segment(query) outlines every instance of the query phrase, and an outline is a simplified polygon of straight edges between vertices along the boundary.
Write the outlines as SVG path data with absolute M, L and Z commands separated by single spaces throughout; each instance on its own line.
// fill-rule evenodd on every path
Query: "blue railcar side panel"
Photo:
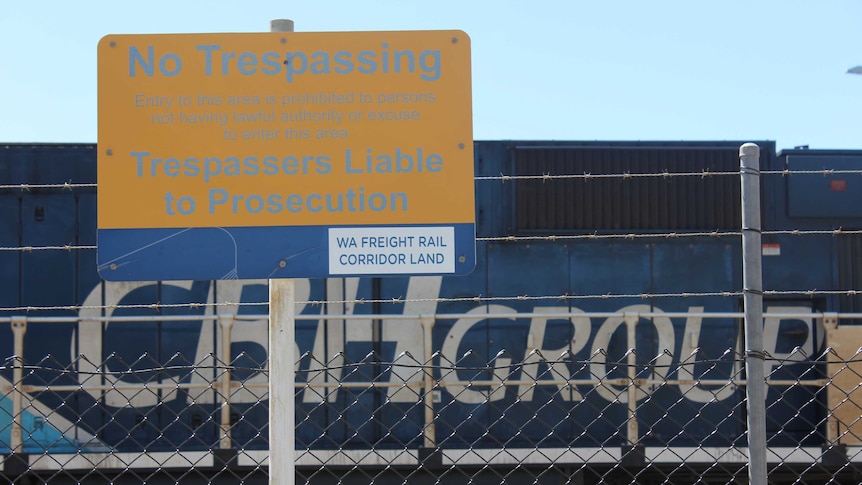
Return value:
M 37 307 L 65 307 L 76 298 L 75 289 L 77 266 L 74 251 L 41 250 L 24 252 L 21 256 L 21 305 Z M 76 238 L 76 205 L 74 195 L 68 192 L 62 193 L 23 193 L 21 203 L 22 245 L 35 247 L 72 245 Z M 25 382 L 43 386 L 75 384 L 75 379 L 71 374 L 62 372 L 71 362 L 70 345 L 75 327 L 74 323 L 47 323 L 28 326 L 24 339 L 24 363 L 42 368 L 28 373 Z M 34 395 L 44 404 L 53 409 L 60 408 L 65 400 L 59 395 L 50 391 Z M 54 309 L 26 312 L 27 316 L 75 316 L 74 310 Z M 34 435 L 24 446 L 25 450 L 37 451 L 44 446 Z M 62 443 L 54 449 L 74 449 L 70 443 Z M 50 278 L 51 284 L 46 284 L 46 275 Z
M 604 242 L 588 241 L 572 245 L 570 253 L 571 295 L 607 295 L 622 294 L 639 295 L 652 292 L 651 269 L 651 248 L 649 243 L 637 240 L 628 242 Z M 624 405 L 609 405 L 608 399 L 619 401 L 623 398 L 617 396 L 621 391 L 614 386 L 608 385 L 583 389 L 584 400 L 588 402 L 591 415 L 601 414 L 601 419 L 584 422 L 588 446 L 622 446 L 626 436 L 619 433 L 625 426 L 627 411 Z M 592 322 L 592 337 L 587 347 L 577 355 L 579 359 L 594 361 L 587 369 L 587 377 L 605 376 L 610 379 L 627 378 L 627 367 L 616 362 L 624 362 L 628 346 L 624 325 L 603 329 L 604 322 Z M 642 309 L 651 309 L 650 302 L 640 299 L 607 298 L 609 299 L 573 300 L 573 306 L 592 312 L 614 312 L 637 305 Z M 593 357 L 593 350 L 597 345 L 605 350 L 606 356 L 601 364 L 601 354 Z M 601 345 L 596 343 L 598 337 L 606 338 Z
M 487 355 L 488 351 L 487 335 L 481 329 L 465 334 L 462 340 L 463 345 L 446 345 L 452 329 L 461 321 L 464 326 L 469 320 L 440 319 L 436 321 L 431 335 L 435 350 L 440 350 L 440 354 L 433 362 L 440 367 L 434 370 L 435 379 L 449 382 L 468 379 L 475 375 L 480 375 L 489 362 L 474 355 Z M 469 438 L 480 435 L 482 428 L 487 422 L 485 407 L 472 404 L 459 404 L 453 401 L 471 394 L 468 389 L 457 387 L 443 387 L 440 392 L 442 403 L 435 405 L 435 411 L 440 418 L 435 422 L 437 443 L 443 447 L 467 447 L 473 441 Z M 456 299 L 460 301 L 442 301 L 437 306 L 437 313 L 464 313 L 478 307 L 477 314 L 485 312 L 484 306 L 478 303 L 459 300 L 488 294 L 488 257 L 486 244 L 477 244 L 477 268 L 470 274 L 463 277 L 444 277 L 440 291 L 440 297 L 444 299 Z M 455 366 L 475 366 L 471 369 L 454 371 Z M 471 417 L 468 421 L 464 419 L 465 413 Z M 471 349 L 472 353 L 465 355 Z
M 255 342 L 232 342 L 231 353 L 233 360 L 229 363 L 238 368 L 232 372 L 232 380 L 243 381 L 261 374 L 266 369 L 267 353 L 265 347 Z M 237 308 L 237 316 L 268 315 L 269 311 L 268 307 L 269 289 L 266 284 L 247 284 L 242 287 L 239 301 L 244 304 Z M 246 331 L 246 327 L 254 323 L 241 320 L 234 323 L 233 331 L 238 335 L 242 335 Z M 296 323 L 297 331 L 308 326 L 308 322 L 300 321 Z M 259 304 L 250 304 L 254 302 L 263 302 Z
M 602 243 L 588 242 L 573 244 L 570 252 L 571 290 L 573 295 L 602 295 L 627 294 L 638 295 L 651 292 L 651 252 L 649 243 L 637 241 L 631 243 L 609 242 Z M 617 298 L 612 298 L 607 300 L 589 301 L 590 311 L 615 311 L 622 307 L 624 300 Z
M 813 288 L 820 289 L 831 288 L 837 286 L 837 276 L 833 272 L 833 265 L 835 237 L 830 234 L 807 234 L 803 236 L 783 235 L 764 235 L 763 244 L 779 244 L 780 255 L 765 255 L 761 258 L 764 275 L 764 287 L 778 291 L 805 291 Z
M 80 246 L 96 246 L 96 213 L 97 197 L 94 189 L 76 193 L 76 237 L 74 244 Z M 75 302 L 82 303 L 92 290 L 100 285 L 101 281 L 97 273 L 91 270 L 96 264 L 96 249 L 80 249 L 73 252 L 76 257 L 77 270 L 75 291 L 76 295 Z
M 653 245 L 653 267 L 652 272 L 656 291 L 662 293 L 694 293 L 732 291 L 739 287 L 739 281 L 734 278 L 735 258 L 737 254 L 738 238 L 727 237 L 720 239 L 710 239 L 702 240 L 683 238 L 670 242 Z
M 378 411 L 373 417 L 381 423 L 381 439 L 388 430 L 388 439 L 383 439 L 382 447 L 406 447 L 417 448 L 423 446 L 422 425 L 425 419 L 425 390 L 418 387 L 401 388 L 391 387 L 380 389 L 381 397 L 389 399 L 386 408 L 392 411 Z M 424 355 L 424 330 L 419 321 L 383 320 L 381 327 L 380 343 L 384 346 L 387 356 L 391 354 L 396 366 L 384 369 L 380 376 L 381 381 L 389 382 L 394 374 L 404 379 L 419 380 L 424 379 L 424 370 L 420 366 L 426 363 Z M 376 305 L 375 313 L 390 315 L 416 314 L 431 315 L 438 311 L 437 302 L 427 300 L 429 295 L 438 296 L 444 278 L 427 276 L 415 278 L 381 278 L 373 281 L 374 293 L 377 298 L 391 298 L 391 302 L 382 302 Z M 403 302 L 409 298 L 416 300 L 417 296 L 425 301 Z M 475 276 L 475 270 L 470 276 Z
M 168 306 L 160 312 L 166 319 L 159 323 L 159 346 L 156 358 L 159 364 L 171 369 L 158 375 L 155 381 L 161 383 L 169 383 L 173 382 L 190 383 L 193 377 L 193 371 L 188 371 L 188 366 L 195 365 L 194 358 L 197 354 L 197 344 L 204 324 L 204 320 L 170 320 L 170 316 L 204 316 L 212 282 L 207 281 L 192 283 L 188 290 L 166 291 L 166 286 L 162 287 L 161 302 Z M 159 428 L 161 432 L 160 439 L 167 443 L 188 445 L 190 448 L 204 436 L 199 436 L 191 439 L 191 414 L 187 407 L 189 400 L 185 391 L 162 390 L 160 396 Z M 200 303 L 200 306 L 169 306 L 189 302 Z M 210 435 L 205 437 L 213 439 L 216 435 Z
M 76 190 L 76 239 L 73 244 L 80 246 L 96 246 L 96 192 L 93 188 Z M 76 260 L 75 297 L 73 301 L 78 304 L 83 303 L 91 291 L 101 291 L 101 280 L 96 273 L 90 270 L 96 265 L 96 249 L 80 249 L 73 251 Z M 104 421 L 103 414 L 93 412 L 91 408 L 93 401 L 91 396 L 80 393 L 69 393 L 65 399 L 67 404 L 73 411 L 74 416 L 90 417 L 82 420 L 82 428 L 96 435 L 96 430 L 100 429 Z M 78 339 L 74 338 L 69 344 L 68 354 L 71 359 L 77 359 L 80 354 L 78 346 Z
M 738 312 L 735 300 L 720 296 L 694 295 L 700 293 L 730 292 L 741 286 L 734 270 L 738 246 L 726 239 L 699 241 L 682 239 L 653 245 L 653 284 L 655 293 L 693 293 L 689 298 L 655 298 L 653 307 L 668 312 Z M 741 405 L 742 393 L 734 386 L 661 386 L 639 411 L 638 416 L 647 430 L 644 437 L 644 444 L 671 443 L 676 446 L 692 446 L 699 443 L 721 445 L 726 444 L 726 437 L 743 434 L 745 423 Z M 699 317 L 690 317 L 683 319 L 671 318 L 674 347 L 668 350 L 674 355 L 674 367 L 667 369 L 666 379 L 728 379 L 739 374 L 739 370 L 733 365 L 737 355 L 726 351 L 738 348 L 741 324 L 732 319 L 703 319 Z M 649 352 L 664 352 L 662 346 L 655 345 Z M 677 365 L 683 362 L 691 364 L 681 368 Z M 638 336 L 638 345 L 643 340 Z M 656 328 L 646 324 L 645 328 Z M 672 407 L 672 415 L 667 414 Z
M 544 440 L 544 446 L 568 446 L 575 438 L 572 419 L 567 417 L 566 402 L 555 385 L 532 389 L 528 386 L 509 386 L 492 394 L 493 404 L 489 407 L 488 422 L 484 424 L 489 432 L 482 440 L 487 447 L 493 447 L 504 441 L 511 446 L 528 446 L 528 442 L 547 432 L 549 422 L 554 424 L 555 433 Z M 546 242 L 538 242 L 530 244 L 492 243 L 488 245 L 488 295 L 492 297 L 517 295 L 526 297 L 557 296 L 568 294 L 570 289 L 568 246 Z M 547 365 L 536 363 L 519 368 L 502 366 L 507 362 L 516 363 L 524 361 L 531 349 L 524 345 L 530 341 L 531 319 L 523 318 L 490 320 L 486 322 L 488 345 L 487 353 L 479 356 L 487 362 L 495 361 L 501 368 L 493 372 L 484 372 L 480 379 L 493 380 L 494 374 L 520 379 L 529 379 L 534 376 L 549 380 L 570 377 L 551 374 Z M 542 352 L 544 359 L 557 360 L 565 351 L 570 351 L 574 329 L 567 319 L 555 319 L 548 322 L 540 341 L 532 341 L 535 349 L 553 349 Z M 499 304 L 517 312 L 530 312 L 544 310 L 564 312 L 571 308 L 568 301 L 549 298 L 545 299 L 508 302 Z M 542 422 L 536 422 L 532 417 L 536 408 L 543 405 Z M 571 399 L 571 391 L 565 391 L 565 397 Z M 539 339 L 538 328 L 532 339 Z M 569 365 L 559 366 L 568 370 Z M 494 360 L 498 354 L 503 356 Z M 533 360 L 540 360 L 537 355 Z
M 862 184 L 857 176 L 851 173 L 795 173 L 787 176 L 788 216 L 792 218 L 835 218 L 848 219 L 857 228 L 862 220 Z M 787 168 L 791 171 L 801 172 L 808 171 L 852 171 L 862 169 L 862 156 L 826 156 L 815 153 L 792 155 L 787 156 Z
M 121 374 L 127 370 L 137 370 L 142 371 L 153 367 L 159 352 L 158 345 L 158 327 L 151 322 L 117 322 L 101 324 L 102 354 L 98 355 L 86 354 L 91 359 L 97 359 L 104 364 L 106 370 L 117 374 L 117 384 L 140 384 L 155 379 L 152 373 Z M 137 407 L 134 412 L 122 412 L 112 416 L 104 416 L 105 421 L 100 429 L 100 436 L 106 443 L 116 443 L 119 450 L 133 450 L 144 444 L 151 447 L 156 436 L 158 413 L 143 407 Z M 147 285 L 129 291 L 118 301 L 118 305 L 133 305 L 144 306 L 159 301 L 159 289 L 157 285 Z M 150 308 L 121 308 L 112 311 L 110 316 L 157 316 L 158 310 Z M 135 396 L 139 403 L 145 399 L 149 401 L 150 396 Z M 144 389 L 141 393 L 154 394 L 160 391 Z M 104 399 L 105 405 L 117 405 Z
M 443 276 L 440 291 L 440 298 L 444 300 L 438 303 L 436 307 L 438 313 L 464 313 L 475 306 L 475 302 L 466 302 L 462 299 L 475 297 L 479 295 L 487 295 L 488 280 L 487 259 L 487 243 L 477 241 L 476 255 L 477 259 L 474 271 L 465 276 Z M 444 325 L 450 327 L 454 322 L 450 320 L 437 321 L 433 342 L 439 342 L 443 341 L 443 335 L 438 336 L 437 331 Z M 450 360 L 454 360 L 457 356 L 447 356 Z M 457 301 L 444 301 L 446 300 L 459 300 Z
M 308 382 L 333 381 L 332 375 L 320 371 L 333 356 L 334 350 L 330 348 L 327 338 L 329 332 L 344 328 L 341 322 L 325 322 L 322 328 L 317 320 L 297 320 L 296 325 L 297 357 L 299 361 L 299 367 L 296 378 L 297 399 L 296 408 L 296 439 L 299 446 L 327 448 L 320 441 L 326 441 L 328 425 L 334 421 L 337 415 L 331 408 L 329 398 L 337 396 L 326 388 L 318 387 L 301 391 L 302 383 Z M 297 280 L 297 292 L 296 297 L 298 301 L 325 301 L 328 297 L 327 280 Z M 250 404 L 256 414 L 254 419 L 249 422 L 248 432 L 252 431 L 253 425 L 258 427 L 258 434 L 251 443 L 254 448 L 266 449 L 268 436 L 260 434 L 260 423 L 268 422 L 268 413 L 265 399 L 262 393 L 261 404 Z M 307 305 L 301 312 L 306 315 L 319 315 L 325 311 L 326 305 Z M 268 291 L 264 296 L 268 302 Z
M 24 251 L 22 255 L 22 304 L 30 306 L 58 306 L 67 305 L 75 299 L 76 259 L 73 251 L 40 250 L 42 251 Z M 38 247 L 72 245 L 76 239 L 76 203 L 74 195 L 67 191 L 55 193 L 23 193 L 21 207 L 22 245 Z M 70 310 L 41 310 L 39 314 L 44 316 L 51 315 L 74 316 Z M 45 285 L 45 276 L 49 276 L 54 284 Z
M 825 388 L 814 388 L 806 386 L 776 387 L 771 385 L 767 389 L 767 403 L 766 424 L 768 445 L 775 446 L 817 445 L 825 433 L 826 413 Z M 767 379 L 793 381 L 825 378 L 825 366 L 813 367 L 806 363 L 796 364 L 792 362 L 818 358 L 823 350 L 823 330 L 818 321 L 807 320 L 785 319 L 778 321 L 766 319 L 764 326 L 764 336 L 777 333 L 776 349 L 766 349 L 774 358 L 764 362 Z M 786 307 L 810 308 L 812 312 L 826 311 L 822 299 L 791 298 L 775 298 L 765 297 L 763 304 L 764 311 L 779 311 Z
M 0 251 L 0 307 L 13 308 L 19 306 L 20 267 L 19 263 L 20 253 L 16 251 Z M 0 247 L 14 248 L 20 247 L 19 234 L 19 196 L 6 193 L 0 193 Z M 0 396 L 0 454 L 6 451 L 11 441 L 11 429 L 9 416 L 12 416 L 12 400 L 4 396 Z M 3 366 L 9 366 L 12 362 L 11 358 L 14 354 L 14 343 L 11 325 L 0 325 L 0 356 L 3 360 Z M 10 170 L 9 165 L 0 163 L 0 176 L 5 176 Z M 11 372 L 4 372 L 2 378 L 11 379 Z M 0 316 L 10 316 L 9 312 L 0 312 Z
M 483 318 L 482 313 L 530 312 L 545 308 L 590 312 L 645 311 L 740 311 L 742 299 L 714 296 L 640 298 L 644 294 L 740 291 L 741 259 L 738 236 L 624 240 L 478 241 L 475 271 L 465 276 L 313 279 L 297 281 L 297 301 L 336 301 L 348 303 L 304 304 L 302 314 L 431 314 L 472 312 L 474 318 L 437 319 L 432 334 L 433 349 L 442 351 L 434 377 L 444 382 L 434 405 L 437 444 L 443 448 L 624 446 L 627 391 L 613 384 L 598 386 L 466 386 L 469 380 L 626 378 L 628 344 L 623 319 Z M 266 319 L 233 322 L 232 363 L 214 361 L 221 342 L 219 323 L 204 318 L 211 302 L 241 302 L 238 307 L 218 307 L 215 312 L 267 315 L 268 288 L 265 281 L 102 283 L 96 271 L 96 250 L 0 252 L 0 307 L 121 304 L 142 307 L 97 310 L 98 316 L 158 316 L 163 321 L 28 325 L 25 344 L 28 364 L 50 354 L 45 366 L 68 367 L 83 348 L 101 350 L 90 358 L 116 374 L 34 371 L 25 378 L 27 384 L 133 384 L 141 390 L 109 393 L 93 390 L 36 394 L 38 401 L 116 450 L 205 450 L 219 447 L 220 389 L 145 389 L 142 384 L 205 383 L 222 376 L 223 367 L 198 375 L 178 369 L 192 363 L 234 365 L 233 380 L 246 386 L 232 388 L 233 441 L 236 448 L 267 448 Z M 298 320 L 295 333 L 300 360 L 297 376 L 297 439 L 299 448 L 421 448 L 424 417 L 421 386 L 404 389 L 411 399 L 392 398 L 395 390 L 383 386 L 339 389 L 304 385 L 324 382 L 389 382 L 394 369 L 384 365 L 356 366 L 352 364 L 408 359 L 400 353 L 409 345 L 414 359 L 422 362 L 422 332 L 415 322 L 381 321 Z M 669 384 L 645 387 L 638 395 L 639 439 L 648 446 L 728 446 L 745 433 L 744 387 Z M 635 356 L 638 378 L 713 379 L 745 378 L 728 349 L 739 350 L 741 323 L 735 319 L 658 318 L 637 323 Z M 96 245 L 96 189 L 80 188 L 0 192 L 0 247 Z M 763 243 L 780 244 L 780 255 L 763 257 L 764 287 L 777 290 L 834 289 L 839 284 L 834 235 L 766 235 Z M 95 181 L 94 145 L 0 147 L 0 184 L 91 183 Z M 769 445 L 821 444 L 826 409 L 822 390 L 797 386 L 769 388 Z M 775 379 L 817 378 L 807 365 L 795 365 L 789 356 L 797 346 L 814 356 L 822 349 L 822 332 L 815 321 L 785 319 L 765 324 L 775 343 L 774 354 L 787 360 L 781 368 L 769 363 Z M 633 142 L 475 142 L 477 176 L 512 174 L 515 147 L 594 147 L 609 145 L 663 149 L 734 144 Z M 481 238 L 514 235 L 514 181 L 477 180 L 476 234 Z M 856 227 L 854 218 L 787 217 L 787 181 L 780 175 L 763 175 L 765 227 L 770 229 Z M 25 452 L 72 451 L 76 446 L 27 413 Z M 811 307 L 813 311 L 837 311 L 837 297 L 767 298 L 763 309 Z M 532 349 L 540 349 L 546 359 L 557 359 L 563 350 L 571 350 L 568 362 L 519 365 Z M 761 169 L 784 168 L 785 159 L 773 155 L 774 145 L 763 143 Z M 12 330 L 0 324 L 0 352 L 12 355 Z M 476 302 L 477 297 L 568 296 L 573 297 Z M 79 316 L 93 310 L 56 309 L 27 314 Z M 0 453 L 8 440 L 8 420 L 0 420 Z M 315 370 L 328 363 L 339 364 L 325 378 Z M 150 304 L 201 304 L 154 310 Z M 191 321 L 170 320 L 177 315 L 201 316 Z M 578 298 L 605 294 L 631 297 Z M 165 372 L 144 370 L 167 365 Z
M 28 188 L 0 193 L 0 247 L 75 245 L 77 238 L 76 198 L 69 189 L 30 187 L 35 185 L 92 182 L 95 177 L 94 151 L 92 146 L 68 146 L 33 145 L 0 148 L 0 184 L 8 185 L 27 184 Z M 3 252 L 0 256 L 0 307 L 38 306 L 68 306 L 77 301 L 78 255 L 71 251 Z M 66 367 L 71 359 L 69 342 L 73 331 L 73 324 L 40 324 L 28 326 L 25 336 L 25 362 L 60 369 Z M 23 425 L 26 432 L 24 451 L 39 452 L 47 448 L 59 451 L 74 451 L 78 447 L 39 416 L 28 410 L 24 412 Z M 74 377 L 59 371 L 35 371 L 28 374 L 24 382 L 36 385 L 62 385 L 74 382 Z M 57 409 L 64 403 L 70 409 L 77 408 L 78 399 L 69 395 L 66 399 L 54 392 L 34 393 L 34 397 L 43 405 Z M 0 331 L 0 339 L 5 356 L 11 355 L 12 338 L 7 326 Z M 20 315 L 74 315 L 70 310 L 14 312 Z
M 232 362 L 222 362 L 222 365 L 234 365 L 237 369 L 231 373 L 231 380 L 246 383 L 265 381 L 266 349 L 258 343 L 247 341 L 243 336 L 248 333 L 255 331 L 254 327 L 268 328 L 268 321 L 250 321 L 238 320 L 233 323 L 231 352 Z M 266 388 L 253 388 L 254 402 L 241 404 L 231 410 L 231 422 L 235 423 L 230 433 L 235 447 L 248 449 L 266 449 L 266 431 L 260 424 L 268 422 L 268 410 L 264 404 L 267 392 Z M 242 303 L 236 310 L 237 315 L 268 315 L 269 287 L 262 283 L 244 285 L 238 299 L 232 294 L 226 301 L 236 301 Z M 218 435 L 220 417 L 218 405 L 212 403 L 212 429 L 213 435 L 207 434 L 206 438 L 214 441 Z M 217 349 L 221 340 L 218 322 L 212 322 L 213 349 Z M 297 321 L 296 332 L 299 341 L 302 336 L 307 322 Z M 211 402 L 216 403 L 222 401 L 219 390 L 214 390 Z M 214 282 L 216 294 L 219 298 L 219 282 Z M 216 370 L 217 377 L 221 376 L 225 369 Z
M 0 308 L 13 308 L 19 306 L 19 294 L 20 270 L 19 259 L 22 254 L 18 251 L 11 250 L 7 251 L 0 251 Z M 0 193 L 0 239 L 0 247 L 9 248 L 17 248 L 21 246 L 19 238 L 19 196 L 6 193 Z M 11 355 L 11 339 L 0 338 L 0 349 L 4 350 L 3 356 Z M 11 331 L 7 328 L 3 328 L 0 332 Z M 0 315 L 6 315 L 6 312 L 0 311 Z M 10 345 L 7 350 L 6 342 Z M 1 337 L 6 333 L 0 333 Z
M 764 175 L 765 195 L 774 200 L 775 210 L 773 216 L 765 220 L 764 229 L 788 228 L 806 230 L 843 228 L 844 229 L 862 229 L 862 215 L 852 201 L 856 199 L 860 191 L 858 177 L 854 174 L 833 174 L 825 173 L 795 173 L 784 175 Z M 820 150 L 794 149 L 780 151 L 775 161 L 775 170 L 815 171 L 834 170 L 859 170 L 862 166 L 862 150 Z M 847 183 L 842 187 L 840 182 L 834 186 L 831 182 L 841 180 Z
M 375 402 L 379 397 L 378 393 L 361 388 L 347 388 L 337 392 L 333 408 L 329 410 L 328 422 L 333 424 L 327 429 L 326 439 L 331 441 L 330 446 L 337 442 L 348 443 L 353 446 L 362 447 L 374 442 L 376 431 L 373 425 L 373 413 L 379 412 L 379 405 Z M 335 332 L 332 338 L 338 341 L 333 343 L 337 348 L 343 349 L 343 363 L 347 366 L 331 378 L 330 382 L 340 378 L 346 382 L 373 382 L 381 370 L 380 366 L 351 366 L 358 363 L 378 361 L 380 357 L 375 357 L 375 353 L 394 350 L 388 347 L 384 349 L 375 345 L 374 333 L 379 333 L 379 323 L 369 320 L 337 322 L 327 325 L 327 332 Z M 372 279 L 346 279 L 339 289 L 332 293 L 327 290 L 327 299 L 338 300 L 350 300 L 354 294 L 358 300 L 371 301 L 377 299 Z M 344 306 L 352 315 L 375 314 L 375 304 L 348 304 Z M 327 342 L 327 352 L 321 356 L 326 358 L 328 362 L 338 362 L 338 357 Z M 334 388 L 326 391 L 333 392 Z

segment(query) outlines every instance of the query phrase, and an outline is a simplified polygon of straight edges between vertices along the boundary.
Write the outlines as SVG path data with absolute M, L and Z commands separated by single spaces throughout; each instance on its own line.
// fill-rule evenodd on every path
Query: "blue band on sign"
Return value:
M 323 278 L 333 276 L 401 276 L 408 274 L 435 274 L 466 275 L 475 268 L 475 224 L 451 224 L 450 225 L 386 226 L 347 228 L 327 226 L 197 228 L 173 229 L 98 229 L 98 270 L 101 277 L 110 281 L 251 279 L 286 278 Z M 344 264 L 332 266 L 330 258 L 331 247 L 338 247 L 339 240 L 343 246 L 335 260 Z M 448 241 L 441 234 L 454 234 L 454 248 L 448 247 Z M 409 241 L 411 244 L 391 245 L 393 241 Z M 352 241 L 357 247 L 349 247 Z

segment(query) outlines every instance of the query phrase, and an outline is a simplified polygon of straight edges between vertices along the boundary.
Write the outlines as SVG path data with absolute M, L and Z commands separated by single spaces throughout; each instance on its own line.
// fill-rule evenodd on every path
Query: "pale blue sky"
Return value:
M 155 0 L 136 2 L 101 1 L 6 1 L 0 13 L 0 142 L 96 142 L 96 42 L 109 33 L 268 32 L 271 18 L 294 18 L 298 31 L 462 29 L 472 37 L 474 135 L 476 139 L 635 140 L 776 140 L 780 149 L 808 143 L 813 148 L 862 148 L 862 76 L 845 74 L 846 69 L 862 63 L 862 0 L 582 1 L 362 1 L 209 1 Z

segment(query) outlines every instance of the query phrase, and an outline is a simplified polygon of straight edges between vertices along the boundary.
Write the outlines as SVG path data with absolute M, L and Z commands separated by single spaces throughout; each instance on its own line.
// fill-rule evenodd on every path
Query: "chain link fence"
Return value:
M 458 356 L 443 344 L 417 356 L 405 351 L 388 360 L 378 351 L 327 356 L 304 353 L 297 365 L 296 465 L 299 483 L 747 483 L 747 460 L 744 354 L 739 344 L 713 356 L 694 346 L 689 353 L 645 352 L 635 339 L 645 329 L 661 331 L 668 314 L 630 312 L 603 314 L 557 312 L 505 315 L 534 321 L 531 338 L 538 337 L 539 323 L 555 320 L 575 325 L 591 319 L 604 319 L 609 347 L 580 348 L 562 344 L 555 356 L 535 344 L 521 357 L 503 351 L 492 357 L 472 350 Z M 16 356 L 4 361 L 2 385 L 4 429 L 0 429 L 0 445 L 7 449 L 0 478 L 11 483 L 267 483 L 267 363 L 244 353 L 231 359 L 215 351 L 199 361 L 177 354 L 167 358 L 144 354 L 132 362 L 113 354 L 101 362 L 82 354 L 69 361 L 49 355 L 33 363 Z M 770 483 L 849 483 L 858 481 L 862 467 L 862 393 L 862 358 L 849 342 L 858 342 L 862 327 L 837 325 L 836 315 L 784 314 L 774 320 L 809 322 L 824 329 L 825 351 L 809 356 L 800 347 L 778 357 L 765 354 L 763 364 L 768 377 L 767 422 Z M 19 346 L 29 325 L 58 325 L 49 318 L 7 318 Z M 445 319 L 476 324 L 482 317 L 474 313 L 400 322 L 404 325 L 436 324 Z M 690 313 L 683 316 L 707 321 L 743 316 Z M 487 323 L 501 317 L 492 306 L 484 305 Z M 160 323 L 124 321 L 110 324 L 155 326 Z M 209 323 L 226 331 L 226 316 Z

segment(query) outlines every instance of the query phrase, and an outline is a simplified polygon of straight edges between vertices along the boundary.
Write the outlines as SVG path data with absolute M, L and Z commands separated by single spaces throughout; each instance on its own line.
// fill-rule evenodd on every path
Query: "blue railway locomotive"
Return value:
M 297 356 L 297 447 L 302 450 L 399 449 L 450 451 L 441 460 L 468 449 L 494 463 L 502 450 L 549 450 L 544 460 L 566 462 L 558 453 L 580 453 L 573 462 L 613 463 L 632 446 L 630 400 L 637 400 L 635 440 L 648 451 L 745 446 L 745 392 L 740 364 L 742 266 L 738 142 L 598 142 L 480 141 L 475 143 L 477 266 L 470 275 L 458 277 L 337 278 L 298 281 Z M 4 390 L 0 418 L 0 453 L 139 453 L 266 450 L 267 281 L 254 280 L 113 283 L 101 281 L 96 271 L 96 147 L 92 145 L 0 145 L 0 319 L 0 354 L 8 358 L 0 376 Z M 768 446 L 827 448 L 829 404 L 818 386 L 792 383 L 826 378 L 824 368 L 804 363 L 824 352 L 825 333 L 816 316 L 824 312 L 856 312 L 862 308 L 862 297 L 847 292 L 862 287 L 862 237 L 850 230 L 862 226 L 862 192 L 842 169 L 862 168 L 862 152 L 795 149 L 777 153 L 773 142 L 760 142 L 762 179 L 764 310 L 796 316 L 766 318 L 764 335 L 769 379 L 792 384 L 769 386 Z M 27 404 L 21 412 L 22 440 L 15 451 L 12 421 L 16 341 L 21 346 Z M 644 380 L 633 393 L 627 385 L 629 348 L 634 348 L 637 378 Z M 637 321 L 634 346 L 627 340 L 626 313 L 650 313 Z M 225 315 L 233 315 L 229 359 L 222 355 Z M 395 315 L 441 315 L 428 330 L 420 322 Z M 229 389 L 229 435 L 222 422 L 223 389 Z M 430 361 L 435 368 L 429 388 L 420 366 Z M 668 466 L 699 458 L 676 451 Z M 426 397 L 432 410 L 433 436 L 429 436 Z M 221 388 L 226 365 L 233 366 L 227 388 Z M 322 314 L 352 315 L 351 319 L 323 319 Z M 16 322 L 26 322 L 26 332 L 14 329 Z

